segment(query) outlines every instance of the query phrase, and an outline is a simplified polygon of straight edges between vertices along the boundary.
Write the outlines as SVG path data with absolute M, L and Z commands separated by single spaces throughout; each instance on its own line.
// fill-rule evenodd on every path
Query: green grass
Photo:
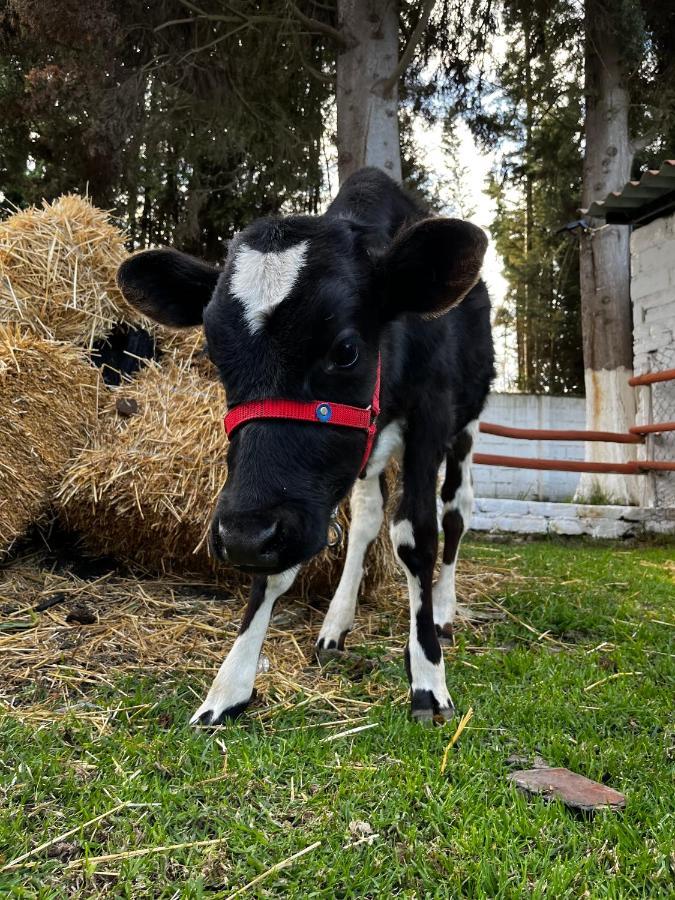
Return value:
M 497 545 L 467 541 L 463 555 L 487 566 L 507 564 L 526 579 L 516 579 L 497 600 L 520 621 L 504 618 L 477 634 L 465 630 L 447 657 L 448 681 L 460 714 L 471 705 L 476 713 L 451 754 L 445 774 L 440 773 L 442 754 L 456 726 L 427 730 L 411 723 L 400 697 L 406 686 L 400 664 L 381 651 L 382 666 L 344 687 L 350 698 L 369 700 L 368 681 L 390 684 L 389 699 L 366 709 L 372 729 L 329 742 L 331 713 L 309 705 L 283 708 L 263 721 L 253 714 L 218 732 L 196 733 L 185 725 L 200 686 L 184 677 L 119 679 L 123 694 L 92 687 L 90 701 L 111 711 L 107 723 L 70 716 L 29 727 L 10 714 L 0 721 L 0 849 L 5 862 L 125 801 L 134 804 L 68 837 L 63 856 L 74 858 L 223 837 L 222 844 L 68 868 L 68 861 L 40 853 L 28 860 L 37 864 L 0 875 L 0 891 L 16 897 L 110 896 L 119 897 L 225 897 L 280 861 L 320 840 L 320 846 L 251 888 L 248 895 L 296 897 L 673 897 L 675 813 L 673 783 L 673 607 L 675 575 L 673 546 L 542 542 Z M 526 798 L 508 783 L 508 758 L 514 754 L 530 758 L 537 755 L 617 788 L 628 796 L 626 811 L 580 818 L 558 803 Z M 359 822 L 368 823 L 375 838 L 359 842 Z

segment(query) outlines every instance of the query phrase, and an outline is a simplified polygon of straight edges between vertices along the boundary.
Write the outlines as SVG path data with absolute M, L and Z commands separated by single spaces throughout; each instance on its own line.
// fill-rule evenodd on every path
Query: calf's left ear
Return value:
M 406 313 L 417 313 L 426 317 L 441 315 L 460 302 L 478 281 L 488 241 L 482 229 L 466 221 L 449 218 L 431 218 L 412 225 L 399 234 L 379 262 L 379 278 L 382 295 L 382 315 L 387 320 Z
M 122 262 L 117 274 L 117 283 L 127 302 L 148 317 L 162 324 L 178 328 L 196 326 L 202 323 L 203 310 L 211 298 L 220 274 L 219 270 L 189 255 L 170 249 L 143 251 Z

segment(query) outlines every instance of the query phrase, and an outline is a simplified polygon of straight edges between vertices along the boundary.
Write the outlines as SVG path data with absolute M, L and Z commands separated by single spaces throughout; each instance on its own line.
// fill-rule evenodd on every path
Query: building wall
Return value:
M 633 231 L 631 238 L 631 291 L 634 321 L 634 367 L 636 375 L 675 368 L 675 214 L 659 219 Z M 637 423 L 645 423 L 675 421 L 675 380 L 637 388 Z M 645 487 L 642 505 L 664 507 L 675 506 L 675 474 L 664 472 L 646 476 L 643 481 Z M 646 450 L 651 458 L 658 460 L 675 460 L 675 432 L 649 437 Z
M 572 533 L 578 526 L 584 533 L 613 534 L 618 528 L 634 528 L 633 518 L 643 514 L 636 510 L 632 518 L 620 506 L 606 514 L 600 508 L 556 505 L 573 499 L 579 474 L 480 466 L 473 466 L 476 501 L 474 524 L 475 528 Z M 634 319 L 634 367 L 636 375 L 675 368 L 675 214 L 634 230 L 631 237 L 631 291 Z M 525 428 L 586 429 L 584 398 L 495 393 L 491 396 L 481 419 L 499 424 Z M 477 452 L 503 455 L 578 460 L 584 460 L 584 442 L 518 440 L 480 434 L 476 448 Z M 636 388 L 637 423 L 675 422 L 675 381 Z M 640 479 L 643 488 L 642 507 L 658 507 L 670 516 L 666 525 L 653 526 L 655 530 L 673 531 L 675 500 L 675 473 L 655 473 Z M 675 432 L 649 437 L 647 445 L 638 450 L 642 458 L 675 460 Z M 535 501 L 547 501 L 543 506 Z
M 492 423 L 513 427 L 541 429 L 585 429 L 585 400 L 577 397 L 499 393 L 493 393 L 481 418 Z M 532 470 L 476 465 L 473 470 L 476 497 L 527 500 L 570 501 L 573 497 L 579 477 L 577 473 Z M 584 443 L 567 441 L 542 441 L 522 440 L 479 434 L 476 452 L 513 456 L 576 460 L 584 460 Z

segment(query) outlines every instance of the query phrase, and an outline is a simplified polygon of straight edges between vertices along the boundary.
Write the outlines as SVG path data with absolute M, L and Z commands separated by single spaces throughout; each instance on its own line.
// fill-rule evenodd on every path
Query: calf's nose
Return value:
M 282 527 L 279 519 L 263 522 L 258 519 L 246 520 L 231 520 L 217 516 L 213 529 L 212 544 L 217 556 L 223 561 L 233 565 L 259 570 L 274 569 L 279 563 L 279 550 Z

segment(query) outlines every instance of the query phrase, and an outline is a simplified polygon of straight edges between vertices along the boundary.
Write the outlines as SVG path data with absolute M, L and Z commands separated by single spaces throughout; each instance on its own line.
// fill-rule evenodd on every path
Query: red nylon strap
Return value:
M 260 400 L 242 404 L 229 411 L 224 418 L 225 431 L 229 438 L 235 429 L 249 421 L 263 419 L 287 419 L 309 422 L 316 424 L 327 424 L 364 430 L 367 434 L 365 450 L 361 466 L 361 472 L 365 468 L 371 453 L 377 430 L 376 420 L 380 410 L 379 404 L 381 373 L 381 362 L 378 356 L 376 379 L 371 405 L 367 408 L 358 407 L 326 401 L 301 402 L 281 399 Z

